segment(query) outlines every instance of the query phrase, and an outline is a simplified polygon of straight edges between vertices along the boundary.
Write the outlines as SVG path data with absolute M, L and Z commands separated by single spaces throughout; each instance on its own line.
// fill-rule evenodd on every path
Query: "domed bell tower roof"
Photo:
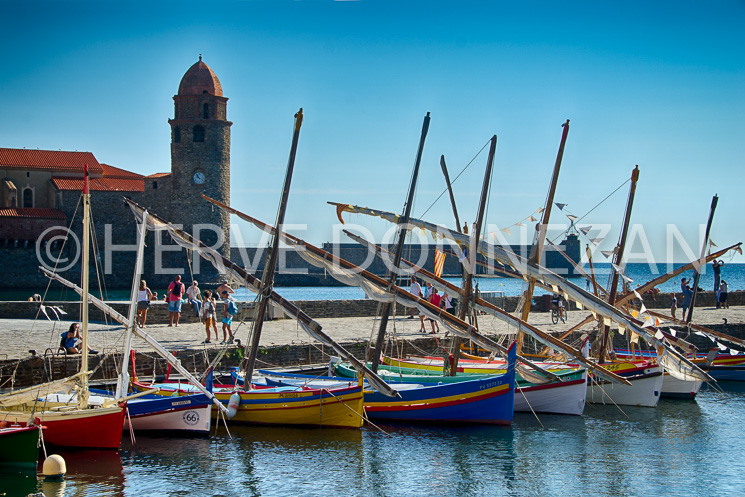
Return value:
M 200 95 L 205 93 L 217 96 L 223 96 L 221 85 L 218 78 L 209 66 L 202 62 L 202 57 L 200 54 L 199 61 L 190 67 L 184 75 L 179 86 L 178 95 Z

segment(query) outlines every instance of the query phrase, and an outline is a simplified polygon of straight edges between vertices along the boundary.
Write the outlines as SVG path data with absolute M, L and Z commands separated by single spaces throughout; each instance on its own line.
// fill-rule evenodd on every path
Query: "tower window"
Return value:
M 195 125 L 193 131 L 193 141 L 196 142 L 204 142 L 205 135 L 205 131 L 203 126 L 199 125 Z
M 178 103 L 175 103 L 175 118 L 178 119 L 179 117 L 179 107 Z
M 173 139 L 174 143 L 180 143 L 181 139 L 181 132 L 180 127 L 176 126 L 173 130 Z
M 25 188 L 23 191 L 23 207 L 25 208 L 29 208 L 33 207 L 33 189 L 29 187 L 30 188 Z
M 157 181 L 153 181 L 153 189 L 158 189 L 158 183 Z
M 203 118 L 205 119 L 209 119 L 209 105 L 206 103 L 204 103 L 203 106 Z

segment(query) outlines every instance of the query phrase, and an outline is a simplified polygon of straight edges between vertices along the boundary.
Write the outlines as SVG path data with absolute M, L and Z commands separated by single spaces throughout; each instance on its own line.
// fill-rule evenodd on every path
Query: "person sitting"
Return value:
M 201 296 L 201 292 L 198 286 L 198 282 L 194 280 L 192 284 L 186 291 L 186 296 L 189 302 L 193 305 L 196 317 L 200 317 L 200 314 L 202 305 Z
M 62 333 L 61 336 L 60 348 L 62 348 L 69 354 L 78 354 L 82 352 L 82 339 L 80 335 L 80 323 L 73 323 L 70 327 L 68 331 Z M 92 354 L 98 354 L 98 351 L 94 350 L 88 345 L 88 351 Z

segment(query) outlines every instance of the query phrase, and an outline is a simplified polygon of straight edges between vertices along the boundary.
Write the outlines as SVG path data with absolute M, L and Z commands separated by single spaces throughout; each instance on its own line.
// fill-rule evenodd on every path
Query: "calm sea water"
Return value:
M 677 496 L 742 495 L 745 482 L 745 457 L 741 445 L 742 427 L 745 423 L 745 388 L 727 384 L 727 392 L 701 391 L 696 401 L 663 400 L 656 409 L 588 405 L 582 417 L 552 416 L 517 415 L 511 427 L 384 425 L 385 434 L 371 427 L 360 430 L 230 427 L 231 439 L 222 427 L 210 438 L 187 439 L 138 437 L 134 447 L 125 435 L 121 451 L 58 452 L 67 460 L 68 475 L 63 483 L 38 483 L 35 475 L 0 474 L 0 491 L 15 496 L 41 491 L 48 497 L 54 495 L 138 496 L 142 495 L 245 496 L 332 495 L 363 496 L 615 496 L 664 495 Z
M 338 287 L 275 287 L 276 291 L 290 301 L 309 300 L 327 300 L 364 299 L 364 293 L 359 288 L 340 286 Z M 651 267 L 647 264 L 627 264 L 626 273 L 633 281 L 633 287 L 643 284 L 682 265 L 683 264 L 660 264 Z M 524 290 L 524 280 L 490 277 L 479 277 L 474 280 L 481 291 L 501 291 L 506 296 L 520 295 Z M 722 270 L 722 278 L 727 281 L 730 291 L 745 289 L 745 264 L 725 264 Z M 43 289 L 35 291 L 0 290 L 0 300 L 25 300 L 33 293 L 44 294 Z M 71 290 L 58 288 L 56 284 L 45 300 L 79 300 L 77 294 Z M 693 278 L 693 271 L 688 271 L 658 287 L 663 292 L 680 292 L 680 278 Z M 610 263 L 596 265 L 596 277 L 599 283 L 607 288 L 610 284 Z M 710 263 L 701 276 L 699 286 L 705 290 L 712 290 L 714 279 Z M 107 291 L 106 300 L 129 300 L 129 290 Z M 241 288 L 235 295 L 240 300 L 253 300 L 254 294 Z M 583 287 L 586 280 L 579 278 L 571 278 L 575 283 Z M 447 278 L 451 282 L 460 286 L 460 278 Z M 152 289 L 162 295 L 165 289 Z M 537 288 L 535 294 L 540 296 L 543 292 Z

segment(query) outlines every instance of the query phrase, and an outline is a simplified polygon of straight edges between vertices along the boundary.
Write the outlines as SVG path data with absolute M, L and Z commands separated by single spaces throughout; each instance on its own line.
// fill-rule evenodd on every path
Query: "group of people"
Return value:
M 237 306 L 231 296 L 234 292 L 226 280 L 219 285 L 214 293 L 209 290 L 201 291 L 196 280 L 187 288 L 181 281 L 181 276 L 177 274 L 173 281 L 171 281 L 165 294 L 163 300 L 168 303 L 169 317 L 169 327 L 178 327 L 181 314 L 182 305 L 187 302 L 193 306 L 196 317 L 200 317 L 205 326 L 206 340 L 202 343 L 211 344 L 212 330 L 216 341 L 219 337 L 217 326 L 217 298 L 221 298 L 223 306 L 222 321 L 223 340 L 221 344 L 232 343 L 234 339 L 232 328 L 232 319 L 237 313 Z M 149 289 L 145 280 L 141 280 L 138 295 L 138 301 L 137 310 L 139 327 L 144 328 L 150 303 L 158 298 L 156 293 Z
M 728 285 L 726 281 L 721 278 L 721 269 L 724 264 L 723 260 L 713 260 L 714 278 L 714 287 L 713 289 L 716 294 L 716 309 L 723 309 L 729 308 L 728 299 Z M 692 279 L 681 278 L 681 292 L 684 296 L 681 305 L 684 319 L 688 309 L 691 305 L 693 294 L 693 290 L 691 286 L 693 283 Z M 671 307 L 671 316 L 676 320 L 676 312 L 678 305 L 677 298 L 673 293 Z M 703 291 L 700 287 L 698 291 Z
M 424 287 L 417 281 L 416 277 L 412 276 L 409 292 L 414 295 L 425 299 L 433 305 L 451 314 L 454 314 L 454 305 L 452 297 L 446 292 L 440 295 L 437 289 L 433 287 L 429 281 Z M 430 335 L 439 332 L 439 325 L 435 319 L 427 318 L 430 323 L 431 328 Z M 420 326 L 420 332 L 426 333 L 425 316 L 422 312 L 419 312 Z M 412 307 L 409 319 L 414 319 L 415 308 Z

